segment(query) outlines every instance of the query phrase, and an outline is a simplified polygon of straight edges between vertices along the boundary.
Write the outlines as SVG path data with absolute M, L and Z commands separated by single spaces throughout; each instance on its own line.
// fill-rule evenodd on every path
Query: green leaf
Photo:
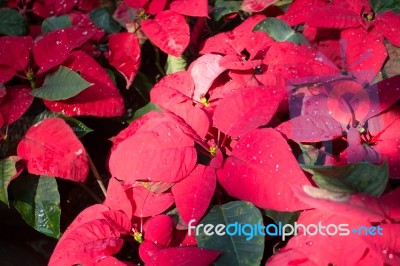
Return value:
M 368 163 L 361 163 L 342 166 L 302 166 L 303 170 L 313 174 L 313 179 L 320 188 L 336 192 L 361 192 L 375 196 L 379 196 L 384 192 L 389 178 L 389 174 L 387 161 L 386 161 L 380 165 L 376 165 Z
M 393 45 L 388 42 L 384 42 L 389 56 L 389 58 L 385 63 L 379 74 L 380 78 L 378 81 L 392 77 L 400 74 L 400 48 Z
M 398 0 L 370 0 L 371 5 L 375 12 L 378 13 L 382 13 L 388 11 L 392 11 L 396 13 L 399 13 L 400 11 L 400 1 Z
M 270 218 L 277 224 L 280 222 L 283 224 L 290 224 L 294 225 L 294 222 L 296 222 L 300 214 L 300 212 L 281 212 L 273 210 L 269 210 L 265 209 L 264 212 L 264 214 Z M 286 229 L 290 230 L 289 228 Z
M 215 4 L 214 13 L 214 19 L 215 21 L 219 21 L 223 16 L 234 13 L 237 13 L 241 7 L 242 1 L 232 1 L 220 0 L 216 0 Z
M 199 247 L 221 251 L 222 254 L 214 264 L 223 266 L 228 265 L 232 266 L 247 265 L 260 265 L 264 250 L 264 236 L 258 233 L 253 232 L 254 235 L 251 239 L 245 240 L 250 237 L 243 235 L 244 234 L 231 236 L 227 234 L 221 236 L 214 234 L 209 236 L 204 234 L 204 230 L 199 230 L 201 234 L 196 236 L 197 242 Z M 245 227 L 244 233 L 254 230 L 254 224 L 263 223 L 262 217 L 260 211 L 253 205 L 249 203 L 241 201 L 235 201 L 222 205 L 213 206 L 209 212 L 199 223 L 204 225 L 211 224 L 215 226 L 218 224 L 222 224 L 226 226 L 229 224 L 248 224 L 253 225 L 253 228 Z
M 171 56 L 173 55 L 168 55 L 168 56 L 165 67 L 167 76 L 169 74 L 171 74 L 177 72 L 186 70 L 187 65 L 187 61 L 186 60 L 183 56 L 179 57 Z
M 7 9 L 0 9 L 0 34 L 11 35 L 21 35 L 25 34 L 25 28 L 24 19 L 22 15 L 17 11 L 13 9 Z
M 150 102 L 141 108 L 135 111 L 132 118 L 127 121 L 130 123 L 134 121 L 136 119 L 146 114 L 151 111 L 153 111 L 162 112 L 162 111 L 158 106 L 151 102 Z
M 26 176 L 22 176 L 15 180 L 12 187 L 15 208 L 19 211 L 25 221 L 36 230 L 48 236 L 55 238 L 60 238 L 60 218 L 61 210 L 59 205 L 60 203 L 60 197 L 56 181 L 54 177 L 28 175 Z
M 64 114 L 60 113 L 53 113 L 48 111 L 44 111 L 36 117 L 33 123 L 34 124 L 35 124 L 42 120 L 46 118 L 61 118 L 66 122 L 67 122 L 77 136 L 79 138 L 80 138 L 93 131 L 93 130 L 77 119 L 76 119 L 72 117 L 65 116 Z
M 122 28 L 120 24 L 112 18 L 111 14 L 108 12 L 107 8 L 103 7 L 99 8 L 97 8 L 90 12 L 89 15 L 90 19 L 92 20 L 94 24 L 100 27 L 108 34 L 119 32 Z
M 41 26 L 41 30 L 43 34 L 49 32 L 62 28 L 66 28 L 72 25 L 72 22 L 69 16 L 67 15 L 63 15 L 59 16 L 56 16 L 50 17 L 44 20 Z
M 48 74 L 46 77 L 42 87 L 32 90 L 31 94 L 36 97 L 55 101 L 68 99 L 78 94 L 93 84 L 88 82 L 80 76 L 77 72 L 73 71 L 68 68 L 64 66 L 60 66 L 60 68 L 55 72 Z
M 16 163 L 21 159 L 15 156 L 10 156 L 10 157 L 0 160 L 0 201 L 4 202 L 7 206 L 9 206 L 8 195 L 8 185 L 10 184 L 11 180 L 17 173 L 16 164 Z
M 283 21 L 279 19 L 275 18 L 266 18 L 257 24 L 253 29 L 253 31 L 264 31 L 272 38 L 276 41 L 281 42 L 287 41 L 288 42 L 292 42 L 298 44 L 308 44 L 308 42 L 302 34 L 296 32 L 287 24 Z

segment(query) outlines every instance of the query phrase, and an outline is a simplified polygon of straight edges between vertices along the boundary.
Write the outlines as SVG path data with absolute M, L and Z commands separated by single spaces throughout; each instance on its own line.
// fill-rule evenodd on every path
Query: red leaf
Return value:
M 201 97 L 202 97 L 206 94 L 216 78 L 223 72 L 226 70 L 225 68 L 220 66 L 219 62 L 222 58 L 222 56 L 213 54 L 207 54 L 200 57 L 191 64 L 188 71 L 192 76 L 195 87 L 193 98 L 196 101 L 200 101 Z
M 163 249 L 158 252 L 152 257 L 154 260 L 148 263 L 149 266 L 157 265 L 168 266 L 198 266 L 211 265 L 214 260 L 221 254 L 219 251 L 209 250 L 203 248 L 191 247 L 184 247 L 180 248 L 167 248 Z
M 150 2 L 147 9 L 150 14 L 157 14 L 164 10 L 166 3 L 167 5 L 167 0 L 154 0 Z
M 228 69 L 240 70 L 244 70 L 253 69 L 261 65 L 262 61 L 263 60 L 243 60 L 240 56 L 234 55 L 226 55 L 221 59 L 219 63 L 221 67 Z
M 305 209 L 307 206 L 299 201 L 291 190 L 290 185 L 302 185 L 309 184 L 309 182 L 299 166 L 289 146 L 283 138 L 280 133 L 270 128 L 256 129 L 241 137 L 234 149 L 230 157 L 225 160 L 223 168 L 217 171 L 218 180 L 220 183 L 230 195 L 239 199 L 250 201 L 258 207 L 272 209 L 280 211 L 293 211 Z
M 110 256 L 107 257 L 93 264 L 87 266 L 111 266 L 109 265 L 116 266 L 134 266 L 134 264 L 130 262 L 123 261 L 119 261 L 117 258 Z
M 327 28 L 335 28 L 340 29 L 351 28 L 355 28 L 362 25 L 362 17 L 357 14 L 352 10 L 335 4 L 330 4 L 323 7 L 317 9 L 309 15 L 306 19 L 306 23 L 310 26 L 314 27 Z
M 275 3 L 279 1 L 277 0 L 245 0 L 242 2 L 241 9 L 244 11 L 249 13 L 256 12 L 260 12 L 269 6 L 273 5 Z
M 150 241 L 162 247 L 168 247 L 171 242 L 173 238 L 174 222 L 172 218 L 167 215 L 157 215 L 157 216 L 150 218 L 145 224 L 143 228 L 145 235 L 145 240 Z
M 391 43 L 396 46 L 400 46 L 400 38 L 397 32 L 400 26 L 400 16 L 392 11 L 388 11 L 381 14 L 377 16 L 374 22 L 380 34 L 381 34 Z
M 193 80 L 189 72 L 187 71 L 180 71 L 168 75 L 164 77 L 154 86 L 152 90 L 157 87 L 162 87 L 173 88 L 180 92 L 189 98 L 193 98 L 194 89 L 194 85 Z
M 142 22 L 141 26 L 144 32 L 153 43 L 157 46 L 163 51 L 168 54 L 178 57 L 184 52 L 190 40 L 190 36 L 189 27 L 183 15 L 177 13 L 173 11 L 168 10 L 158 13 L 154 19 L 148 19 Z
M 33 46 L 33 39 L 29 36 L 20 37 L 8 36 L 4 36 L 0 38 L 0 64 L 4 67 L 9 67 L 14 70 L 19 71 L 23 71 L 27 67 L 30 57 L 30 52 Z M 3 81 L 3 83 L 7 81 Z
M 102 213 L 102 214 L 107 222 L 115 229 L 119 232 L 123 234 L 128 234 L 131 232 L 132 226 L 130 218 L 124 212 L 117 210 L 110 210 Z
M 117 253 L 121 248 L 123 244 L 123 240 L 120 238 L 120 234 L 116 229 L 109 225 L 107 221 L 102 219 L 97 220 L 93 220 L 78 227 L 65 237 L 63 236 L 59 241 L 50 259 L 49 265 L 63 265 L 86 264 L 94 263 L 106 257 Z
M 180 117 L 190 126 L 195 130 L 200 137 L 204 138 L 209 130 L 210 122 L 208 117 L 204 111 L 200 108 L 193 105 L 193 100 L 189 98 L 181 93 L 175 88 L 180 88 L 189 90 L 191 88 L 185 86 L 185 83 L 181 83 L 182 79 L 181 80 L 182 75 L 168 75 L 153 87 L 150 93 L 151 95 L 151 101 L 164 109 L 168 110 Z M 182 81 L 186 81 L 185 79 Z
M 100 204 L 96 204 L 90 206 L 82 211 L 78 215 L 68 227 L 66 231 L 63 233 L 62 238 L 66 237 L 77 228 L 80 226 L 85 224 L 93 220 L 97 220 L 104 219 L 103 211 L 104 212 L 109 211 L 109 209 L 107 206 Z
M 213 116 L 214 126 L 226 134 L 233 136 L 240 136 L 260 126 L 265 125 L 272 119 L 286 94 L 284 90 L 276 87 L 259 86 L 257 87 L 245 87 L 221 100 L 219 104 L 216 108 Z
M 185 178 L 173 186 L 171 190 L 175 198 L 175 202 L 179 213 L 185 223 L 189 223 L 190 220 L 194 219 L 197 221 L 193 224 L 197 224 L 205 213 L 210 203 L 216 187 L 216 178 L 215 171 L 212 167 L 208 167 L 198 164 L 194 170 Z
M 399 137 L 400 125 L 400 108 L 396 104 L 392 109 L 378 116 L 373 117 L 368 120 L 368 129 L 373 137 L 372 142 L 375 144 L 371 147 L 375 150 L 384 158 L 388 160 L 390 177 L 395 178 L 400 178 L 400 141 Z
M 154 118 L 142 124 L 145 120 L 147 116 L 153 116 L 151 113 L 137 122 L 133 122 L 121 135 L 116 137 L 118 140 L 114 145 L 109 162 L 109 166 L 112 176 L 131 182 L 138 180 L 172 182 L 176 182 L 188 175 L 195 166 L 197 157 L 194 145 L 193 139 L 184 134 L 180 126 L 166 114 L 153 115 Z M 126 137 L 121 142 L 121 137 Z
M 15 87 L 6 87 L 6 93 L 5 97 L 0 100 L 0 114 L 3 116 L 3 124 L 8 125 L 18 120 L 26 111 L 30 106 L 33 101 L 33 97 L 30 93 L 31 89 L 24 87 L 17 86 Z
M 109 63 L 119 71 L 124 77 L 127 83 L 126 88 L 128 89 L 132 83 L 135 76 L 139 70 L 141 60 L 140 53 L 140 48 L 138 40 L 135 34 L 127 32 L 119 33 L 110 35 L 109 44 L 109 56 L 108 54 Z
M 314 208 L 322 210 L 331 214 L 337 214 L 354 219 L 367 221 L 370 222 L 379 222 L 388 218 L 387 212 L 387 208 L 384 208 L 377 198 L 364 194 L 359 193 L 350 195 L 345 193 L 331 192 L 313 187 L 304 186 L 302 190 L 300 187 L 292 186 L 296 197 L 309 206 L 309 208 Z
M 125 0 L 125 2 L 133 8 L 137 9 L 142 7 L 150 0 Z
M 5 83 L 12 79 L 16 74 L 16 71 L 13 69 L 9 67 L 0 65 L 0 83 Z
M 170 8 L 171 10 L 181 14 L 184 15 L 198 17 L 207 17 L 208 15 L 208 1 L 206 0 L 175 0 L 170 4 Z
M 139 255 L 141 259 L 146 265 L 150 262 L 152 261 L 152 257 L 161 250 L 163 249 L 163 247 L 158 245 L 155 243 L 149 240 L 145 240 L 140 244 L 139 249 Z
M 382 205 L 387 206 L 387 215 L 392 219 L 396 221 L 400 221 L 400 207 L 398 203 L 398 199 L 400 195 L 400 188 L 398 188 L 388 193 L 383 195 L 380 199 Z
M 132 205 L 127 196 L 124 189 L 120 183 L 116 178 L 111 178 L 109 182 L 107 191 L 106 198 L 103 204 L 107 206 L 112 210 L 120 210 L 124 212 L 127 216 L 128 217 L 132 217 Z
M 133 213 L 134 216 L 141 217 L 145 217 L 157 215 L 164 211 L 168 208 L 174 203 L 174 199 L 171 193 L 158 193 L 160 194 L 153 193 L 141 186 L 136 186 L 126 191 L 126 192 L 134 207 L 136 207 Z
M 63 65 L 74 71 L 79 71 L 81 76 L 87 81 L 94 84 L 74 97 L 61 101 L 43 101 L 52 112 L 60 112 L 66 115 L 70 116 L 89 115 L 103 117 L 108 117 L 121 116 L 124 112 L 124 106 L 123 99 L 113 82 L 107 73 L 92 57 L 81 51 L 74 51 Z
M 297 142 L 317 142 L 331 140 L 342 136 L 342 127 L 340 123 L 335 119 L 329 116 L 319 115 L 304 115 L 297 117 L 293 118 L 279 125 L 276 129 L 277 130 L 282 133 L 287 137 L 285 138 L 291 139 Z
M 383 80 L 379 82 L 374 84 L 367 88 L 367 91 L 370 96 L 371 101 L 375 101 L 375 104 L 379 104 L 379 108 L 371 108 L 368 115 L 368 119 L 386 110 L 395 104 L 400 98 L 400 74 Z
M 50 32 L 36 40 L 33 49 L 33 56 L 35 61 L 41 69 L 37 73 L 42 73 L 52 68 L 61 64 L 67 59 L 69 55 L 72 50 L 81 46 L 93 36 L 94 31 L 86 29 L 75 27 L 70 27 L 68 28 L 58 29 L 54 31 Z
M 215 53 L 224 55 L 240 53 L 240 51 L 236 51 L 236 48 L 233 43 L 235 36 L 232 32 L 222 32 L 208 38 L 204 41 L 203 47 L 199 53 L 204 55 L 207 54 Z
M 341 230 L 336 234 L 332 236 L 326 234 L 304 235 L 301 226 L 296 236 L 289 240 L 289 243 L 281 250 L 280 257 L 284 256 L 287 257 L 288 265 L 326 265 L 330 264 L 337 265 L 381 265 L 380 258 L 372 253 L 361 237 L 356 234 L 338 235 L 344 231 Z M 310 224 L 326 226 L 332 224 L 337 226 L 341 224 L 348 224 L 348 230 L 362 226 L 372 226 L 369 223 L 361 220 L 355 220 L 350 217 L 345 217 L 338 215 L 334 215 L 326 211 L 314 210 L 302 212 L 298 220 L 298 224 L 306 225 L 306 227 Z M 272 263 L 275 257 L 271 257 L 271 265 L 278 265 Z M 319 251 L 315 252 L 317 246 Z M 270 261 L 267 261 L 268 265 L 270 265 Z M 310 231 L 314 231 L 312 228 Z M 323 229 L 321 231 L 326 232 Z M 295 253 L 291 251 L 296 251 Z
M 18 156 L 28 162 L 27 168 L 30 174 L 43 175 L 58 177 L 75 181 L 84 182 L 88 174 L 88 166 L 87 155 L 85 149 L 70 127 L 63 119 L 57 118 L 48 118 L 41 121 L 30 128 L 23 139 L 19 144 L 17 150 Z
M 382 39 L 377 31 L 375 30 L 368 31 L 362 27 L 358 27 L 342 31 L 341 38 L 344 45 L 345 59 L 344 69 L 353 74 L 360 82 L 367 81 L 370 85 L 381 69 L 387 57 L 387 52 Z
M 54 0 L 43 0 L 41 1 L 34 1 L 32 9 L 33 13 L 44 19 L 48 17 L 61 15 L 67 13 L 76 5 L 77 1 L 64 0 L 60 1 Z

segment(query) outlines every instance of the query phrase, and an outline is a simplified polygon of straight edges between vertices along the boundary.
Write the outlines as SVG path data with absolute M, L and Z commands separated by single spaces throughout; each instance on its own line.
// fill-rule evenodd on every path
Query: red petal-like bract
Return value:
M 84 182 L 88 174 L 88 163 L 86 151 L 82 144 L 67 123 L 63 119 L 57 118 L 48 118 L 41 121 L 30 128 L 21 142 L 19 143 L 17 151 L 19 157 L 27 161 L 27 168 L 30 173 L 38 175 L 43 175 L 57 177 L 74 181 Z
M 208 15 L 208 1 L 206 0 L 174 0 L 170 5 L 170 10 L 174 11 L 183 15 L 198 17 L 207 17 Z
M 241 8 L 243 11 L 251 13 L 254 12 L 260 12 L 269 6 L 272 5 L 278 1 L 279 0 L 244 0 L 242 3 Z
M 154 242 L 154 243 L 163 247 L 168 247 L 173 239 L 174 221 L 170 216 L 166 215 L 158 215 L 149 219 L 145 224 L 143 228 L 144 229 L 145 239 Z
M 141 8 L 150 0 L 125 0 L 126 3 L 130 6 L 135 9 Z
M 381 69 L 387 57 L 387 52 L 383 41 L 378 32 L 374 30 L 370 31 L 366 30 L 362 27 L 344 30 L 340 36 L 343 40 L 345 56 L 345 60 L 344 69 L 352 74 L 360 81 L 366 80 L 370 85 Z
M 168 54 L 178 57 L 183 53 L 188 45 L 190 40 L 190 36 L 189 27 L 183 15 L 177 13 L 173 11 L 168 10 L 158 13 L 154 19 L 148 19 L 142 22 L 141 25 L 142 29 L 151 41 L 163 51 Z
M 264 129 L 256 129 L 243 136 L 236 145 L 230 157 L 226 159 L 222 168 L 216 172 L 219 182 L 231 196 L 251 202 L 259 207 L 282 211 L 294 211 L 308 208 L 308 206 L 298 200 L 289 185 L 305 185 L 310 183 L 300 168 L 287 143 L 280 133 L 270 128 Z
M 108 57 L 110 65 L 116 68 L 124 77 L 127 83 L 126 88 L 128 89 L 132 83 L 134 78 L 137 73 L 139 69 L 141 60 L 140 53 L 140 48 L 138 40 L 135 33 L 124 32 L 122 33 L 116 33 L 110 36 L 109 43 L 109 52 Z
M 33 46 L 33 39 L 29 36 L 20 37 L 10 36 L 4 36 L 0 38 L 0 66 L 4 68 L 8 72 L 13 73 L 13 75 L 9 75 L 8 78 L 3 78 L 5 76 L 3 72 L 0 77 L 0 83 L 4 83 L 8 81 L 14 75 L 16 71 L 23 71 L 27 67 L 30 57 L 30 52 Z
M 372 148 L 379 152 L 379 153 L 383 158 L 388 160 L 390 177 L 395 178 L 400 178 L 400 141 L 399 137 L 400 127 L 400 107 L 396 105 L 391 109 L 386 112 L 378 116 L 373 117 L 368 120 L 368 129 L 373 137 L 374 144 Z
M 285 90 L 281 88 L 270 86 L 258 86 L 256 87 L 245 87 L 221 100 L 219 104 L 216 108 L 213 116 L 214 126 L 226 134 L 237 137 L 242 135 L 260 126 L 265 125 L 272 119 L 286 94 Z
M 123 244 L 123 241 L 117 228 L 115 228 L 105 219 L 95 219 L 77 227 L 66 236 L 63 236 L 59 241 L 49 261 L 49 265 L 63 265 L 86 264 L 94 263 L 103 259 L 108 256 L 115 254 L 120 250 Z
M 150 266 L 186 266 L 198 266 L 211 265 L 214 260 L 221 254 L 219 251 L 210 250 L 202 248 L 194 247 L 188 247 L 174 248 L 166 248 L 161 250 L 154 255 L 152 261 L 146 264 Z
M 211 167 L 198 164 L 194 170 L 185 178 L 173 186 L 171 190 L 175 198 L 175 202 L 179 213 L 185 223 L 189 223 L 189 221 L 193 219 L 197 221 L 193 224 L 197 224 L 208 208 L 216 187 L 216 177 L 215 170 Z
M 397 32 L 400 26 L 400 16 L 392 11 L 388 11 L 381 14 L 376 17 L 375 24 L 380 34 L 381 34 L 391 43 L 396 46 L 400 46 L 400 38 L 398 33 Z
M 135 206 L 134 210 L 133 215 L 139 217 L 147 217 L 157 215 L 161 213 L 170 207 L 174 203 L 174 199 L 171 193 L 154 193 L 141 186 L 134 186 L 126 191 L 128 197 L 131 201 L 133 206 Z
M 335 265 L 383 265 L 383 257 L 388 255 L 379 250 L 371 250 L 361 236 L 350 231 L 356 229 L 362 226 L 369 228 L 371 224 L 359 217 L 354 218 L 330 213 L 321 208 L 320 209 L 303 212 L 298 219 L 298 223 L 307 226 L 311 224 L 316 225 L 320 224 L 326 228 L 331 225 L 329 231 L 333 233 L 332 224 L 343 228 L 348 228 L 349 235 L 342 235 L 345 231 L 341 229 L 335 235 L 327 235 L 326 230 L 322 230 L 325 235 L 317 233 L 316 235 L 304 235 L 303 231 L 301 227 L 297 235 L 293 237 L 285 247 L 277 254 L 278 258 L 272 256 L 266 265 L 326 265 L 330 264 Z M 375 243 L 378 234 L 374 236 L 367 237 Z M 391 235 L 392 232 L 383 230 L 383 234 Z M 277 258 L 284 264 L 278 264 Z M 286 262 L 281 258 L 285 256 Z M 318 252 L 314 251 L 318 246 Z M 399 259 L 396 257 L 393 263 Z M 347 226 L 340 225 L 345 223 Z
M 2 116 L 4 125 L 8 125 L 18 120 L 26 111 L 30 106 L 33 101 L 33 97 L 30 93 L 31 89 L 25 87 L 16 86 L 12 87 L 6 87 L 6 93 L 5 97 L 1 99 L 0 108 L 0 113 Z
M 53 112 L 60 112 L 66 115 L 71 116 L 88 115 L 102 117 L 108 117 L 121 116 L 124 112 L 124 104 L 122 96 L 105 70 L 89 55 L 81 51 L 74 51 L 63 65 L 64 65 L 74 71 L 79 71 L 81 76 L 87 81 L 94 84 L 75 96 L 69 99 L 60 101 L 44 101 L 47 107 Z
M 151 95 L 151 101 L 164 109 L 168 110 L 180 117 L 190 126 L 195 130 L 200 137 L 204 138 L 209 130 L 210 122 L 208 116 L 201 108 L 194 106 L 193 101 L 190 97 L 192 96 L 193 92 L 191 88 L 193 88 L 193 84 L 191 79 L 186 71 L 172 74 L 165 77 L 153 87 L 150 93 Z M 186 72 L 186 76 L 182 74 Z M 180 89 L 184 94 L 180 93 Z
M 42 18 L 47 18 L 53 16 L 57 16 L 68 13 L 72 8 L 76 5 L 77 1 L 65 0 L 43 0 L 41 1 L 34 1 L 32 9 L 33 13 Z
M 114 146 L 110 157 L 109 164 L 110 171 L 113 176 L 119 179 L 125 180 L 131 183 L 136 180 L 172 182 L 176 182 L 188 175 L 195 166 L 197 157 L 193 139 L 187 136 L 179 125 L 166 114 L 158 114 L 150 113 L 133 122 L 126 130 L 121 132 L 121 136 L 117 136 L 116 139 L 121 139 Z M 146 121 L 146 116 L 152 116 L 152 119 Z
M 331 140 L 342 136 L 342 127 L 340 123 L 335 119 L 331 117 L 322 115 L 303 115 L 298 117 L 293 118 L 279 125 L 276 129 L 282 133 L 287 137 L 285 138 L 291 139 L 297 142 L 315 142 Z
M 207 93 L 214 81 L 220 74 L 226 70 L 226 68 L 220 66 L 219 62 L 222 58 L 222 56 L 213 54 L 207 54 L 200 57 L 191 64 L 188 70 L 192 77 L 195 87 L 193 98 L 195 101 L 199 101 Z
M 54 31 L 50 32 L 36 40 L 33 49 L 33 56 L 35 61 L 40 68 L 38 73 L 42 73 L 52 68 L 61 64 L 67 59 L 69 55 L 72 50 L 81 46 L 93 36 L 94 31 L 86 29 L 75 27 L 70 27 L 68 28 L 58 29 Z
M 116 178 L 111 178 L 109 182 L 107 191 L 106 198 L 103 204 L 107 206 L 112 210 L 120 210 L 124 212 L 128 217 L 132 217 L 132 205 L 125 192 L 124 188 Z

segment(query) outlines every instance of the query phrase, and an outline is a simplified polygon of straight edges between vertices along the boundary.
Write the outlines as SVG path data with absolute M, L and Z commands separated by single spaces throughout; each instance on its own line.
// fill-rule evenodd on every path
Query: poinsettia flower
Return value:
M 353 79 L 338 80 L 327 83 L 323 88 L 326 91 L 313 96 L 303 102 L 301 115 L 324 116 L 332 117 L 342 125 L 342 130 L 347 132 L 347 141 L 349 146 L 341 155 L 341 159 L 339 164 L 356 163 L 362 161 L 368 161 L 372 163 L 378 163 L 387 158 L 389 164 L 390 176 L 397 179 L 400 175 L 399 163 L 398 159 L 400 152 L 399 144 L 400 138 L 398 133 L 400 124 L 398 123 L 399 113 L 399 107 L 393 104 L 400 98 L 398 82 L 400 80 L 400 76 L 395 76 L 367 88 Z

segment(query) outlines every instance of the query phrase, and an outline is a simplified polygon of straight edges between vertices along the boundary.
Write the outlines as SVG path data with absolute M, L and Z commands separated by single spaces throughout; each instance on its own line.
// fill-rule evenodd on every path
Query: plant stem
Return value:
M 166 74 L 163 68 L 160 63 L 160 56 L 158 47 L 156 47 L 153 43 L 153 46 L 155 54 L 155 65 L 162 76 L 166 76 Z
M 106 189 L 104 184 L 91 158 L 88 153 L 87 155 L 88 161 L 91 169 L 96 179 L 98 184 L 104 195 L 105 197 L 106 195 Z

